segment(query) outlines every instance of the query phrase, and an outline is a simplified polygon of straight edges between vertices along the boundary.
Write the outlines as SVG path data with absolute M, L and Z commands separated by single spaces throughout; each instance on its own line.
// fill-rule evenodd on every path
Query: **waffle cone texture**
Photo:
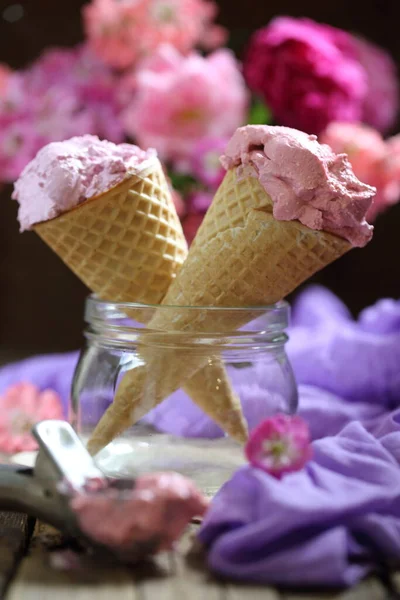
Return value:
M 187 247 L 179 220 L 159 161 L 155 160 L 151 167 L 139 175 L 134 175 L 108 191 L 81 204 L 56 218 L 36 225 L 33 229 L 58 255 L 63 261 L 87 286 L 90 290 L 105 300 L 125 302 L 159 303 L 187 256 Z
M 199 230 L 185 262 L 163 300 L 163 304 L 171 306 L 248 307 L 248 311 L 164 311 L 157 311 L 148 326 L 157 331 L 205 332 L 210 333 L 235 331 L 254 317 L 251 306 L 270 305 L 282 299 L 315 273 L 348 251 L 352 247 L 347 241 L 330 233 L 313 230 L 296 221 L 279 221 L 274 218 L 272 201 L 256 177 L 239 178 L 236 168 L 228 171 Z M 117 390 L 115 400 L 96 427 L 88 448 L 94 453 L 108 443 L 125 428 L 131 425 L 162 400 L 184 384 L 186 389 L 196 389 L 206 370 L 210 381 L 224 380 L 224 372 L 218 360 L 207 364 L 207 356 L 189 356 L 182 351 L 167 349 L 155 351 L 143 347 L 142 354 L 146 366 L 127 372 Z M 228 413 L 225 417 L 225 432 L 231 428 Z M 218 395 L 214 399 L 214 410 L 218 411 Z M 152 385 L 147 386 L 150 372 Z
M 150 304 L 159 304 L 187 256 L 187 245 L 161 165 L 157 159 L 150 168 L 139 175 L 133 176 L 101 195 L 86 202 L 54 219 L 36 225 L 34 229 L 39 235 L 86 285 L 93 292 L 103 299 L 116 302 L 134 302 Z M 233 415 L 234 429 L 240 431 L 241 438 L 245 436 L 246 428 L 239 401 L 232 388 L 225 372 L 220 364 L 218 371 L 221 375 L 218 391 L 222 408 L 216 416 L 212 405 L 214 380 L 211 373 L 199 374 L 186 391 L 197 405 L 204 410 L 222 426 L 224 425 L 224 411 Z M 139 310 L 134 310 L 134 317 L 141 321 Z

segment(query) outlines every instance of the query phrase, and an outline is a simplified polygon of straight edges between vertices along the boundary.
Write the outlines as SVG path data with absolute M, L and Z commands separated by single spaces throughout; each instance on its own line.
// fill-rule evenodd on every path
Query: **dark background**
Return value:
M 12 186 L 5 186 L 0 195 L 0 360 L 8 360 L 31 354 L 74 349 L 82 343 L 83 305 L 87 290 L 34 233 L 19 234 L 16 218 L 17 204 L 10 200 Z M 371 0 L 364 2 L 353 0 L 336 0 L 330 3 L 313 0 L 245 0 L 219 0 L 220 10 L 219 21 L 231 31 L 231 46 L 240 54 L 251 31 L 264 25 L 276 14 L 305 16 L 362 34 L 390 51 L 399 65 L 400 61 L 400 0 Z M 354 250 L 316 276 L 313 280 L 329 287 L 346 302 L 354 314 L 381 297 L 400 297 L 400 287 L 398 263 L 400 243 L 400 205 L 391 209 L 377 220 L 374 240 L 364 250 Z M 0 60 L 15 68 L 22 67 L 35 58 L 46 47 L 53 45 L 74 45 L 83 39 L 80 17 L 80 9 L 84 2 L 79 0 L 41 0 L 19 1 L 17 8 L 13 2 L 0 0 Z M 21 13 L 22 6 L 23 16 L 13 23 L 3 17 Z

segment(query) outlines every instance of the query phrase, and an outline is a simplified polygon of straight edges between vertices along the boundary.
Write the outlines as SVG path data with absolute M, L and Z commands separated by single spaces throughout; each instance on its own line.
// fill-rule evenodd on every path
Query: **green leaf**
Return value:
M 265 125 L 270 123 L 272 119 L 271 113 L 267 106 L 260 100 L 255 100 L 252 105 L 251 110 L 250 108 L 249 123 L 252 125 L 261 124 Z
M 178 191 L 184 192 L 195 185 L 196 181 L 191 175 L 183 173 L 178 173 L 170 171 L 169 174 L 173 188 Z

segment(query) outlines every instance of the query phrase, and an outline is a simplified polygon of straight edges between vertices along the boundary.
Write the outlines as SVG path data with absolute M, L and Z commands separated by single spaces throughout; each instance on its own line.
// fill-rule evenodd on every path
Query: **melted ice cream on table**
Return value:
M 75 513 L 80 527 L 91 539 L 121 552 L 135 547 L 149 549 L 153 552 L 171 549 L 193 517 L 203 515 L 208 507 L 208 502 L 191 481 L 178 473 L 170 472 L 141 475 L 130 489 L 119 490 L 112 487 L 75 495 L 70 502 L 71 508 Z

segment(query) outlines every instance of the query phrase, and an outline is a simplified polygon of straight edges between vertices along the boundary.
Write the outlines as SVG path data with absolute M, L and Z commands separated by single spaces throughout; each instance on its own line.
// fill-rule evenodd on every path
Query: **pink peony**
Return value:
M 0 94 L 4 93 L 7 87 L 8 81 L 10 77 L 11 73 L 11 70 L 5 65 L 1 63 L 0 64 Z
M 375 171 L 377 163 L 383 159 L 386 153 L 386 145 L 381 135 L 374 129 L 366 125 L 349 123 L 333 122 L 327 128 L 319 137 L 319 141 L 329 145 L 335 153 L 339 154 L 343 153 L 347 154 L 356 175 L 361 181 L 374 185 L 372 182 L 375 178 Z
M 245 448 L 246 457 L 253 466 L 261 469 L 279 479 L 286 473 L 302 469 L 311 457 L 312 451 L 308 426 L 301 417 L 281 414 L 266 419 L 252 431 Z
M 172 46 L 163 46 L 148 60 L 140 68 L 136 77 L 136 93 L 131 103 L 124 112 L 123 117 L 127 132 L 137 139 L 138 143 L 145 147 L 155 147 L 163 159 L 175 161 L 189 160 L 199 139 L 206 137 L 220 137 L 229 136 L 244 122 L 248 103 L 248 95 L 237 64 L 232 54 L 227 50 L 219 50 L 205 58 L 194 52 L 187 57 L 181 56 Z
M 369 126 L 361 124 L 339 123 L 331 123 L 321 135 L 319 141 L 327 144 L 337 153 L 343 153 L 347 154 L 357 177 L 362 181 L 377 188 L 377 192 L 367 216 L 368 221 L 373 221 L 379 213 L 400 200 L 400 135 L 385 142 L 379 132 Z
M 35 385 L 28 383 L 20 383 L 8 388 L 0 399 L 0 451 L 7 453 L 36 450 L 37 445 L 31 434 L 32 426 L 41 420 L 54 419 L 64 419 L 61 400 L 57 393 L 51 390 L 40 391 Z
M 53 49 L 45 52 L 38 60 L 25 70 L 10 75 L 6 91 L 0 99 L 0 180 L 11 181 L 18 177 L 22 169 L 35 155 L 41 147 L 48 143 L 87 133 L 95 134 L 119 142 L 125 138 L 119 115 L 122 108 L 115 77 L 86 47 L 71 50 L 61 49 Z
M 280 124 L 296 128 L 311 133 L 319 134 L 332 120 L 355 121 L 362 119 L 363 106 L 367 91 L 367 78 L 365 70 L 358 60 L 352 37 L 343 31 L 305 19 L 280 17 L 275 19 L 266 27 L 256 32 L 251 39 L 244 64 L 244 74 L 250 88 L 262 96 L 271 109 L 275 118 Z
M 368 92 L 364 100 L 362 120 L 366 123 L 374 127 L 384 133 L 394 125 L 398 113 L 399 103 L 399 87 L 396 66 L 389 54 L 382 49 L 363 39 L 357 38 L 353 39 L 358 59 L 366 71 L 368 79 Z
M 225 172 L 220 162 L 220 157 L 225 151 L 228 140 L 228 138 L 204 138 L 194 145 L 190 167 L 190 171 L 202 184 L 210 187 L 214 190 L 216 190 L 224 178 Z
M 223 44 L 226 39 L 225 29 L 212 23 L 217 13 L 216 4 L 209 0 L 126 0 L 122 2 L 117 0 L 94 0 L 82 9 L 86 33 L 91 46 L 98 56 L 111 66 L 118 68 L 126 68 L 132 66 L 138 59 L 151 54 L 162 44 L 169 43 L 182 53 L 186 53 L 198 45 L 211 49 Z

